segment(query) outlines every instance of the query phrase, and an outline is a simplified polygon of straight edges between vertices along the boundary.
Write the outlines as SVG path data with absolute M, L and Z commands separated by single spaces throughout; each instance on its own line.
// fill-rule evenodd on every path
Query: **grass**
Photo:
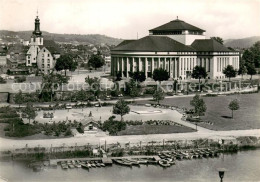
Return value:
M 255 129 L 260 129 L 260 93 L 255 93 L 253 94 L 243 94 L 226 96 L 210 97 L 202 97 L 206 103 L 207 107 L 207 111 L 203 117 L 200 118 L 204 121 L 209 121 L 213 123 L 213 125 L 205 124 L 207 123 L 203 123 L 197 124 L 206 128 L 216 130 L 232 130 Z M 190 105 L 190 101 L 192 97 L 179 98 L 165 99 L 159 103 L 173 106 L 192 108 Z M 234 111 L 234 119 L 231 118 L 231 110 L 228 109 L 228 105 L 232 99 L 239 99 L 240 110 Z M 145 103 L 145 101 L 141 101 L 139 102 Z M 147 100 L 146 103 L 150 103 Z
M 195 132 L 195 130 L 191 128 L 183 126 L 164 125 L 163 125 L 138 125 L 134 126 L 127 126 L 126 129 L 119 132 L 118 135 L 138 135 L 155 134 L 160 134 L 177 133 L 182 133 L 191 132 Z

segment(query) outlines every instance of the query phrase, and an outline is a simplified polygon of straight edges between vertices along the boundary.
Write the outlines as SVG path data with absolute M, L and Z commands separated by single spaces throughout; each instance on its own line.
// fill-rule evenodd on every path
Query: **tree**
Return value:
M 199 83 L 200 83 L 200 79 L 203 78 L 205 79 L 207 77 L 207 73 L 205 68 L 201 66 L 195 66 L 193 70 L 191 76 L 193 77 L 191 78 L 199 79 Z
M 225 76 L 229 78 L 229 82 L 232 77 L 236 77 L 237 73 L 237 72 L 233 67 L 232 65 L 228 65 L 223 71 L 223 74 L 225 74 Z
M 243 53 L 242 59 L 245 61 L 246 66 L 251 65 L 249 64 L 253 64 L 256 67 L 260 67 L 260 41 L 257 41 L 255 44 L 248 49 L 246 49 Z
M 229 103 L 228 109 L 229 108 L 232 112 L 232 119 L 233 117 L 233 112 L 234 110 L 238 110 L 239 108 L 239 104 L 237 99 L 233 100 Z
M 87 98 L 86 91 L 85 92 L 82 88 L 81 90 L 76 92 L 76 99 L 77 101 L 81 101 L 82 105 L 83 103 L 86 99 Z M 82 110 L 83 112 L 83 108 L 82 106 Z
M 123 121 L 123 117 L 124 115 L 129 113 L 130 109 L 126 102 L 127 101 L 125 101 L 122 99 L 118 100 L 117 102 L 113 107 L 113 114 L 116 114 L 121 116 L 121 121 Z
M 26 107 L 22 110 L 23 113 L 28 120 L 29 118 L 29 123 L 30 125 L 30 121 L 31 119 L 35 119 L 35 118 L 37 115 L 37 113 L 35 109 L 32 104 L 28 103 L 27 103 Z
M 166 69 L 165 71 L 163 68 L 158 68 L 160 69 L 154 69 L 153 74 L 153 78 L 155 81 L 159 81 L 160 82 L 166 80 L 170 79 L 169 78 L 169 74 Z
M 137 81 L 140 82 L 141 82 L 145 81 L 146 77 L 144 72 L 142 72 L 136 71 L 138 72 L 134 72 L 132 73 L 130 72 L 129 74 L 132 79 Z
M 140 94 L 141 88 L 137 81 L 136 81 L 132 79 L 130 79 L 130 80 L 126 85 L 126 93 L 132 97 L 134 100 L 134 97 L 138 97 Z
M 253 62 L 255 67 L 259 68 L 260 66 L 260 41 L 257 41 L 251 48 L 250 46 L 251 53 L 252 51 L 253 58 Z
M 92 67 L 96 70 L 98 68 L 102 67 L 105 63 L 105 61 L 103 57 L 102 56 L 98 50 L 98 52 L 95 56 L 95 54 L 91 55 L 91 56 L 88 62 L 88 66 L 91 67 Z
M 164 95 L 163 91 L 159 88 L 155 90 L 153 96 L 153 98 L 159 105 L 159 101 L 164 99 Z
M 215 40 L 223 45 L 224 42 L 222 38 L 220 37 L 210 37 L 210 38 Z
M 244 61 L 243 60 L 240 62 L 240 66 L 238 72 L 239 75 L 242 75 L 242 80 L 243 78 L 243 74 L 244 76 L 247 72 L 247 69 Z
M 57 60 L 55 65 L 55 69 L 58 71 L 65 70 L 65 75 L 66 77 L 66 72 L 67 70 L 71 71 L 75 71 L 75 70 L 77 67 L 77 62 L 74 61 L 72 56 L 68 54 L 64 54 L 66 55 L 61 55 Z
M 207 108 L 205 103 L 203 99 L 199 97 L 201 96 L 197 94 L 196 94 L 190 102 L 190 105 L 194 107 L 194 110 L 196 114 L 198 114 L 199 117 L 202 113 L 206 112 Z
M 90 91 L 97 97 L 99 96 L 100 92 L 100 87 L 101 87 L 100 83 L 100 79 L 96 77 L 92 78 L 90 78 L 89 76 L 85 78 L 85 82 L 88 83 L 89 87 L 90 87 Z
M 54 95 L 54 89 L 56 89 L 63 84 L 67 84 L 69 79 L 67 76 L 64 76 L 60 74 L 56 74 L 52 73 L 48 75 L 44 75 L 42 79 L 41 91 L 39 97 L 45 101 L 52 101 L 52 99 Z
M 24 98 L 21 90 L 19 90 L 19 91 L 16 95 L 15 93 L 14 102 L 17 104 L 19 104 L 19 108 L 20 110 L 20 105 L 24 102 Z
M 254 65 L 252 64 L 248 64 L 247 68 L 247 72 L 250 76 L 251 74 L 251 78 L 249 79 L 252 79 L 252 74 L 253 75 L 255 75 L 257 73 Z

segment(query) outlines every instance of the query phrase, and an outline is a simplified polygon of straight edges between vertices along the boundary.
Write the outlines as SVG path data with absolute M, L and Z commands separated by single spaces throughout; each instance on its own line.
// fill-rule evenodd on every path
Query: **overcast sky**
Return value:
M 177 16 L 182 20 L 193 25 L 206 30 L 207 37 L 215 36 L 219 36 L 225 39 L 232 38 L 241 38 L 260 35 L 260 0 L 127 0 L 35 0 L 0 0 L 0 30 L 11 30 L 15 31 L 24 30 L 33 30 L 34 26 L 34 21 L 37 9 L 39 10 L 39 16 L 41 23 L 41 30 L 47 31 L 53 33 L 90 34 L 103 34 L 117 38 L 130 39 L 135 39 L 138 31 L 139 38 L 148 35 L 148 30 L 156 27 L 175 19 Z

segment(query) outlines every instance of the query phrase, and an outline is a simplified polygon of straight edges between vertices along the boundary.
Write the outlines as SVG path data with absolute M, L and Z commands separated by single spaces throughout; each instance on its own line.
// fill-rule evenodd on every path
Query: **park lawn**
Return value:
M 165 125 L 147 125 L 145 124 L 143 125 L 127 126 L 126 129 L 119 132 L 118 135 L 139 135 L 156 134 L 160 134 L 177 133 L 182 133 L 191 132 L 195 132 L 196 130 L 185 126 L 181 126 Z
M 204 100 L 207 106 L 207 111 L 204 116 L 200 117 L 204 121 L 208 121 L 213 123 L 213 125 L 205 124 L 207 123 L 203 123 L 197 124 L 203 127 L 214 130 L 232 130 L 255 129 L 260 129 L 260 93 L 256 93 L 252 94 L 241 94 L 224 96 L 210 97 L 203 97 Z M 179 98 L 175 97 L 177 98 L 165 99 L 159 103 L 173 106 L 192 108 L 190 105 L 190 101 L 193 97 L 187 97 Z M 232 99 L 238 99 L 240 107 L 240 109 L 234 112 L 234 117 L 235 118 L 231 119 L 231 110 L 229 110 L 228 105 Z M 141 101 L 142 103 L 145 101 Z

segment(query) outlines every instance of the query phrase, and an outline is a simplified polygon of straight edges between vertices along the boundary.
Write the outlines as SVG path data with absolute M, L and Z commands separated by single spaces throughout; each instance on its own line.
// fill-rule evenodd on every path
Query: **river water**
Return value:
M 245 182 L 260 181 L 260 150 L 252 150 L 250 151 L 243 151 L 236 154 L 229 154 L 221 155 L 217 158 L 208 158 L 178 161 L 175 165 L 165 169 L 159 166 L 151 165 L 147 166 L 143 165 L 140 167 L 134 167 L 130 168 L 113 164 L 111 167 L 99 168 L 93 168 L 88 171 L 80 168 L 78 169 L 74 169 L 62 170 L 59 165 L 56 169 L 50 168 L 46 168 L 39 172 L 35 172 L 23 162 L 3 161 L 0 162 L 0 176 L 13 182 L 46 182 L 61 181 L 65 182 L 69 181 L 73 182 L 90 181 L 131 181 L 157 182 L 161 181 L 168 182 L 172 181 L 177 182 L 220 182 L 219 178 L 217 168 L 224 167 L 229 170 L 225 173 L 224 182 Z

